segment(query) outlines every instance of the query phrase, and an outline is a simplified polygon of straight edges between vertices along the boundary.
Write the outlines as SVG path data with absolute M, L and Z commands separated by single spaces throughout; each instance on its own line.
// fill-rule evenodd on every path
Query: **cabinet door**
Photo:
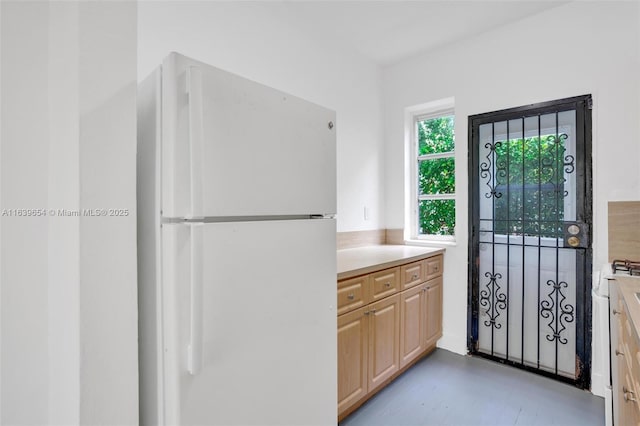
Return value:
M 400 295 L 398 294 L 372 304 L 367 308 L 369 313 L 369 357 L 368 361 L 369 367 L 369 376 L 368 390 L 372 391 L 399 370 L 399 345 L 400 323 Z
M 621 301 L 619 297 L 617 283 L 613 280 L 609 282 L 610 286 L 610 336 L 611 358 L 611 373 L 613 394 L 614 406 L 614 424 L 621 425 L 620 416 L 622 407 L 621 402 L 623 397 L 621 389 L 624 383 L 620 379 L 621 371 L 625 361 L 615 352 L 620 350 L 620 341 L 619 337 L 622 331 L 621 323 L 622 305 Z
M 368 348 L 368 318 L 364 313 L 364 307 L 338 317 L 338 330 L 337 334 L 338 340 L 338 415 L 367 394 L 368 372 L 367 364 Z
M 425 349 L 435 344 L 442 335 L 442 276 L 426 282 L 426 293 L 425 303 L 426 307 L 425 342 Z
M 621 363 L 619 371 L 619 379 L 621 384 L 620 393 L 621 397 L 616 407 L 619 409 L 618 417 L 619 425 L 627 426 L 628 425 L 639 425 L 640 411 L 637 402 L 637 396 L 635 388 L 633 386 L 633 381 L 627 369 L 623 367 L 623 363 Z
M 402 368 L 422 353 L 425 348 L 424 344 L 425 306 L 424 302 L 426 286 L 418 286 L 402 292 L 400 296 L 400 313 L 401 317 L 400 322 L 400 368 Z

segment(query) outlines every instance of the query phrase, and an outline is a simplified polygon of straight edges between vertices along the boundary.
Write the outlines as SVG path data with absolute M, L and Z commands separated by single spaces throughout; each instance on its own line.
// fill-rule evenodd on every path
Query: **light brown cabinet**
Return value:
M 337 311 L 338 315 L 345 313 L 357 308 L 364 306 L 365 302 L 368 298 L 366 294 L 368 288 L 369 276 L 362 276 L 351 279 L 340 281 L 338 284 L 338 294 Z
M 401 307 L 400 354 L 400 367 L 402 368 L 421 355 L 426 349 L 435 345 L 437 341 L 442 335 L 442 277 L 437 277 L 420 285 L 404 291 L 400 294 Z
M 403 290 L 414 286 L 424 281 L 425 277 L 424 266 L 425 268 L 425 261 L 420 261 L 401 266 L 402 288 Z
M 342 419 L 421 357 L 433 350 L 442 333 L 442 254 L 378 271 L 361 276 L 338 281 L 338 419 Z
M 382 385 L 382 383 L 399 370 L 399 363 L 400 311 L 399 295 L 396 294 L 378 302 L 372 304 L 368 306 L 369 311 L 364 313 L 369 315 L 369 356 L 368 363 L 369 369 L 368 392 L 372 391 Z
M 433 346 L 442 335 L 442 286 L 442 278 L 441 276 L 426 282 L 425 291 L 426 298 L 425 302 L 426 306 L 425 312 L 426 318 L 424 322 L 425 326 L 425 347 Z
M 366 395 L 368 386 L 368 367 L 367 363 L 369 354 L 368 335 L 368 319 L 362 308 L 338 317 L 338 354 L 338 395 L 338 413 L 343 411 L 361 399 Z
M 370 300 L 371 302 L 383 299 L 386 297 L 396 293 L 399 291 L 400 276 L 400 272 L 399 268 L 393 268 L 370 274 L 371 286 L 371 296 Z
M 402 292 L 400 297 L 401 311 L 400 352 L 400 366 L 404 367 L 424 352 L 425 348 L 425 339 L 426 295 L 423 286 L 418 286 Z
M 640 425 L 640 354 L 638 342 L 638 334 L 631 322 L 628 310 L 616 281 L 612 281 L 610 285 L 611 351 L 614 410 L 614 424 L 621 425 Z

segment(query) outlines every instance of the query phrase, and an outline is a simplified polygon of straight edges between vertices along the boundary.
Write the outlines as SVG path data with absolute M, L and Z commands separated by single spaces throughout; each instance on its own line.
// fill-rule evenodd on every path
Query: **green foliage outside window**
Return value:
M 418 191 L 420 195 L 451 194 L 455 193 L 455 165 L 453 157 L 420 159 L 418 170 Z M 434 154 L 449 153 L 454 152 L 454 116 L 445 116 L 417 122 L 418 146 L 418 156 Z M 455 224 L 455 201 L 451 199 L 435 199 L 431 200 L 419 200 L 418 205 L 418 230 L 419 234 L 436 235 L 453 235 Z
M 513 139 L 496 143 L 494 163 L 496 168 L 495 173 L 495 181 L 497 197 L 494 202 L 494 232 L 501 234 L 523 234 L 531 236 L 556 237 L 561 233 L 561 223 L 564 219 L 564 199 L 565 195 L 564 180 L 565 168 L 571 169 L 574 165 L 566 165 L 564 138 L 553 135 L 547 135 L 540 138 Z M 481 196 L 484 191 L 481 180 Z

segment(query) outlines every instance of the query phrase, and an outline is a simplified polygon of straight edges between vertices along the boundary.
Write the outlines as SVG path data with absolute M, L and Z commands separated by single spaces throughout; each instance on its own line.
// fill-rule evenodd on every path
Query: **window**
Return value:
M 411 173 L 410 191 L 412 195 L 411 214 L 407 215 L 412 224 L 409 238 L 414 239 L 453 240 L 455 235 L 455 145 L 454 128 L 455 120 L 451 102 L 449 108 L 443 109 L 441 104 L 437 110 L 432 107 L 430 111 L 424 109 L 412 114 L 412 128 L 411 167 L 415 169 Z

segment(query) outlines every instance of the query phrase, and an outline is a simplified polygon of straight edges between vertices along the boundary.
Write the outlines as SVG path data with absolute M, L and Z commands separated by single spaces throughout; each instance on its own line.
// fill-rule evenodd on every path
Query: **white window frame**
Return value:
M 418 187 L 418 172 L 420 160 L 444 158 L 454 158 L 454 167 L 458 167 L 455 160 L 455 144 L 453 152 L 441 153 L 418 156 L 418 143 L 417 123 L 426 119 L 453 115 L 455 121 L 454 98 L 448 98 L 411 107 L 405 110 L 405 222 L 404 237 L 406 241 L 413 241 L 443 243 L 456 243 L 456 225 L 453 235 L 433 235 L 419 234 L 418 205 L 419 201 L 430 199 L 453 199 L 457 210 L 456 194 L 442 194 L 420 195 Z

